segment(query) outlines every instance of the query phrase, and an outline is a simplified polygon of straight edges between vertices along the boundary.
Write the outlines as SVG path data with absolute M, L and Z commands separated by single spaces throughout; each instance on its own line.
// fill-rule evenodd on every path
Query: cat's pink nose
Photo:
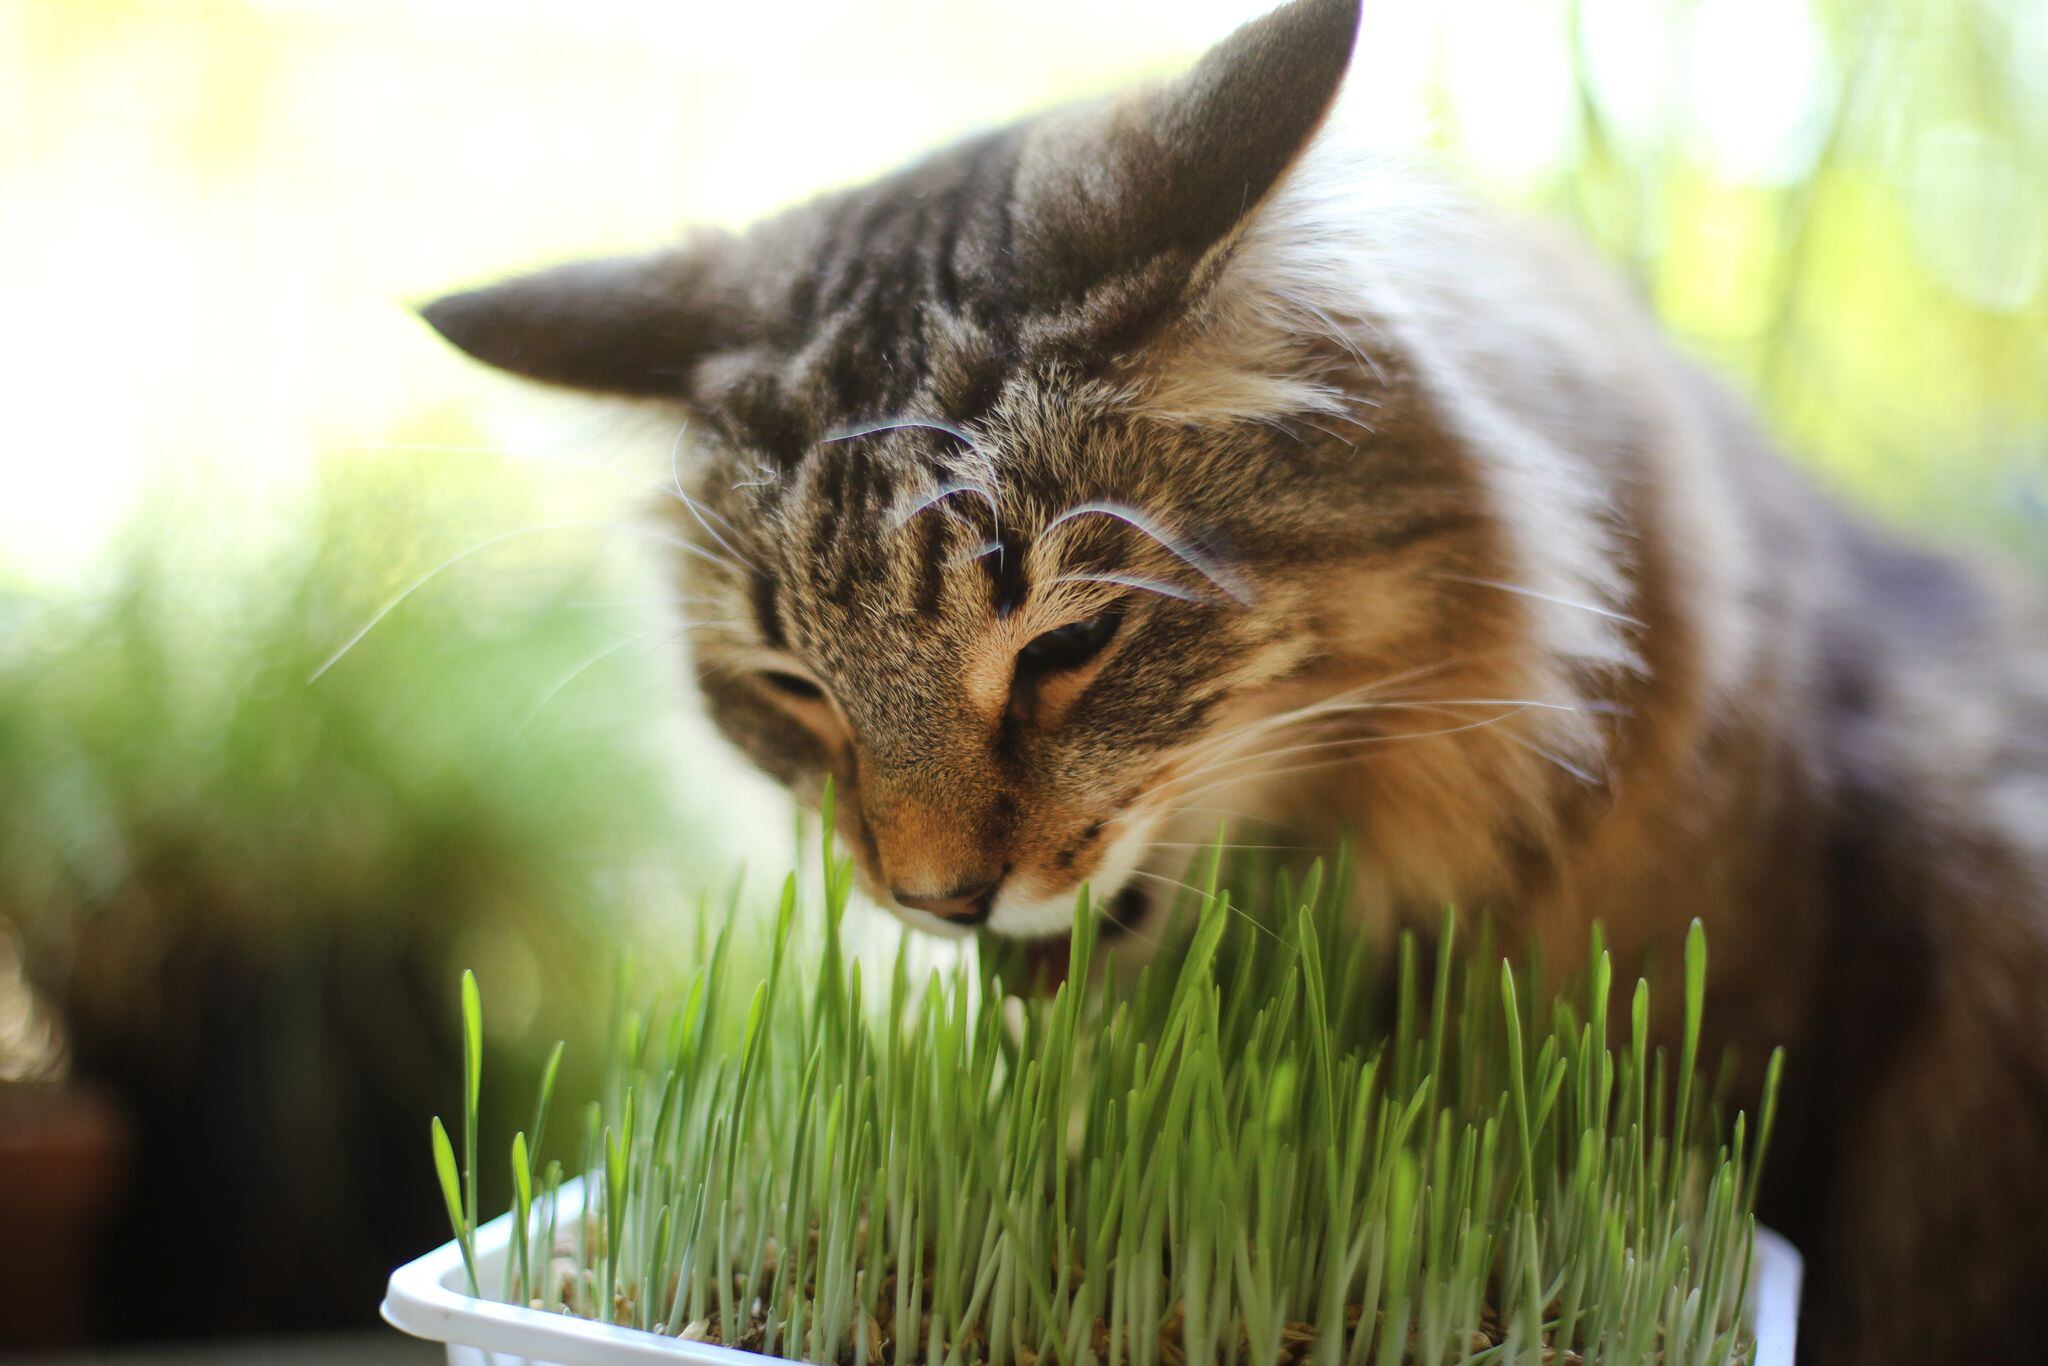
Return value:
M 935 915 L 947 920 L 966 925 L 980 924 L 988 918 L 1003 875 L 999 873 L 990 877 L 969 880 L 941 894 L 933 895 L 920 895 L 901 888 L 891 888 L 891 896 L 901 905 Z

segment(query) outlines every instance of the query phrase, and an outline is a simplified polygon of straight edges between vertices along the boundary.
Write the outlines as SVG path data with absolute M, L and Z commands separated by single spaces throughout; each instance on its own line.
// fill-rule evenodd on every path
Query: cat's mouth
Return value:
M 1032 941 L 1023 949 L 1026 965 L 1025 991 L 1030 995 L 1051 996 L 1066 980 L 1071 969 L 1069 935 L 1059 934 Z M 1096 931 L 1098 942 L 1114 942 L 1137 929 L 1151 910 L 1151 899 L 1142 889 L 1128 886 L 1122 889 L 1100 909 Z

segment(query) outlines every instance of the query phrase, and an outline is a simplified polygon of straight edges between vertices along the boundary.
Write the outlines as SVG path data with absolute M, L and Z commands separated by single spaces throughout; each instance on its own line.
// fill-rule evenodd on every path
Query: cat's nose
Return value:
M 940 894 L 918 894 L 899 887 L 891 888 L 891 894 L 898 903 L 909 908 L 923 911 L 963 925 L 980 924 L 989 917 L 1003 874 L 999 872 L 991 876 L 971 878 Z

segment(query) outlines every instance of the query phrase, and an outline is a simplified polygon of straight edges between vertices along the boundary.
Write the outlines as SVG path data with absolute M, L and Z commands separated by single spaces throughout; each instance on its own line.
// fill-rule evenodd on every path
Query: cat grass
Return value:
M 564 1160 L 543 1158 L 552 1062 L 530 1128 L 492 1151 L 513 1175 L 512 1239 L 501 1282 L 475 1283 L 481 1006 L 473 978 L 465 978 L 466 1087 L 461 1155 L 437 1118 L 432 1141 L 449 1212 L 476 1293 L 682 1338 L 825 1363 L 1152 1363 L 1731 1362 L 1749 1355 L 1742 1308 L 1751 1267 L 1753 1203 L 1778 1075 L 1774 1058 L 1756 1126 L 1740 1113 L 1724 1128 L 1701 1083 L 1699 1043 L 1707 948 L 1696 925 L 1685 949 L 1683 1041 L 1675 1058 L 1650 1046 L 1647 984 L 1615 1006 L 1611 962 L 1595 939 L 1579 986 L 1549 995 L 1447 916 L 1436 953 L 1405 936 L 1382 957 L 1345 929 L 1328 878 L 1274 876 L 1265 923 L 1241 912 L 1215 870 L 1182 912 L 1195 929 L 1184 951 L 1121 982 L 1022 999 L 1006 993 L 1001 952 L 946 970 L 914 973 L 907 941 L 885 979 L 871 982 L 840 932 L 852 874 L 827 843 L 815 906 L 788 879 L 774 917 L 726 917 L 694 974 L 638 1009 L 617 1009 L 612 1075 Z M 771 932 L 765 977 L 735 981 L 735 938 L 753 924 Z M 1070 961 L 1091 962 L 1095 917 L 1077 912 Z M 587 1173 L 582 1214 L 561 1207 L 563 1172 Z

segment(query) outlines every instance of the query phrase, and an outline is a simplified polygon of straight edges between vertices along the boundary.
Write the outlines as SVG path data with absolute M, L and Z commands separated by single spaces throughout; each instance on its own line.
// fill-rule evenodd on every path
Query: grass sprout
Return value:
M 1775 1059 L 1755 1123 L 1723 1117 L 1696 1079 L 1707 949 L 1697 924 L 1686 944 L 1682 1049 L 1675 1061 L 1650 1044 L 1648 985 L 1636 984 L 1626 1020 L 1609 1018 L 1614 968 L 1596 933 L 1581 980 L 1555 991 L 1449 914 L 1433 946 L 1405 934 L 1384 954 L 1345 927 L 1332 876 L 1273 874 L 1266 925 L 1252 925 L 1211 859 L 1206 886 L 1180 908 L 1192 937 L 1170 963 L 1032 1000 L 1004 991 L 1023 965 L 994 950 L 949 971 L 914 972 L 904 943 L 885 981 L 869 981 L 840 931 L 852 877 L 826 840 L 820 905 L 806 906 L 791 876 L 773 918 L 728 915 L 692 976 L 638 999 L 623 985 L 612 1028 L 614 1063 L 568 1169 L 587 1174 L 582 1213 L 561 1210 L 562 1162 L 540 1167 L 541 1115 L 509 1144 L 515 1201 L 502 1298 L 663 1334 L 822 1363 L 1181 1366 L 1185 1363 L 1720 1362 L 1744 1360 L 1755 1186 L 1774 1105 Z M 433 1153 L 473 1285 L 475 1090 L 465 1092 L 464 1167 L 437 1119 Z M 1097 919 L 1083 905 L 1072 927 L 1071 962 L 1090 963 Z M 760 960 L 735 956 L 734 939 L 752 929 L 770 936 Z M 735 980 L 737 961 L 767 963 L 752 987 Z M 480 1029 L 472 982 L 465 979 L 465 1029 Z

